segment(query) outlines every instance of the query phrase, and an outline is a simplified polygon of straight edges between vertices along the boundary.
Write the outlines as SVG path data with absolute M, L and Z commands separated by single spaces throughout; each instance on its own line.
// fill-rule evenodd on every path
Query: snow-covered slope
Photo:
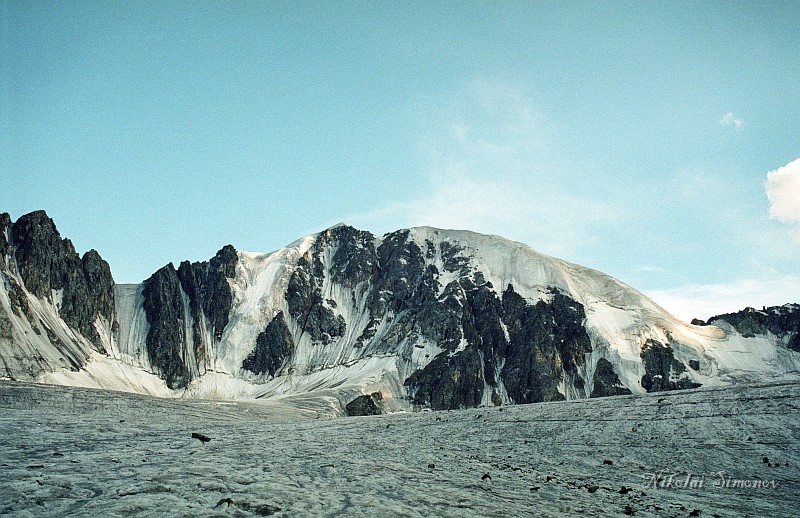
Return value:
M 113 316 L 97 310 L 94 337 L 87 337 L 68 324 L 59 308 L 59 292 L 42 297 L 28 291 L 24 269 L 20 269 L 8 222 L 0 290 L 0 365 L 8 378 L 127 390 L 155 395 L 224 398 L 278 398 L 307 394 L 329 399 L 334 408 L 363 393 L 382 392 L 386 409 L 449 408 L 581 398 L 799 377 L 800 354 L 786 348 L 787 339 L 768 331 L 743 335 L 729 324 L 698 326 L 679 321 L 636 290 L 603 273 L 538 253 L 525 245 L 494 236 L 424 227 L 398 231 L 378 237 L 342 224 L 301 239 L 275 252 L 264 254 L 236 251 L 228 245 L 208 262 L 165 266 L 142 284 L 113 287 Z M 94 293 L 91 274 L 85 273 L 89 294 Z M 14 300 L 28 300 L 27 313 Z
M 744 385 L 656 394 L 431 413 L 396 413 L 391 415 L 333 419 L 327 408 L 297 397 L 276 401 L 214 401 L 190 399 L 157 399 L 133 394 L 0 381 L 0 495 L 0 515 L 12 517 L 109 516 L 271 516 L 538 517 L 589 516 L 681 517 L 795 517 L 800 476 L 800 406 L 799 383 Z M 212 439 L 204 444 L 191 436 L 197 432 Z

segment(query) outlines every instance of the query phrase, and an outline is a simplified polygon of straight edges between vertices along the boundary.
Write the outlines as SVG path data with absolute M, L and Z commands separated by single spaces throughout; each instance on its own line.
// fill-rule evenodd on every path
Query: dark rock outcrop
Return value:
M 308 333 L 312 340 L 328 344 L 332 339 L 342 336 L 346 328 L 346 324 L 341 316 L 336 316 L 330 308 L 325 306 L 312 265 L 305 256 L 299 259 L 289 281 L 286 296 L 287 303 L 290 315 L 299 323 L 303 333 Z
M 0 216 L 0 271 L 6 270 L 9 266 L 8 262 L 11 256 L 12 250 L 11 242 L 9 240 L 9 232 L 11 224 L 11 219 L 9 213 L 2 213 Z
M 211 441 L 211 438 L 201 433 L 194 432 L 191 434 L 191 438 L 196 439 L 202 442 L 202 443 L 206 443 Z
M 210 260 L 202 292 L 203 296 L 203 306 L 207 319 L 211 322 L 216 340 L 220 339 L 223 331 L 228 323 L 233 298 L 231 289 L 228 280 L 235 277 L 238 255 L 233 245 L 226 245 Z
M 402 230 L 385 235 L 381 244 L 377 249 L 379 268 L 374 281 L 375 287 L 370 305 L 370 309 L 376 317 L 381 318 L 389 308 L 396 314 L 412 308 L 422 302 L 425 297 L 431 295 L 430 284 L 422 282 L 425 271 L 425 262 L 423 252 L 414 241 L 409 239 L 409 230 Z
M 645 370 L 645 374 L 641 379 L 642 387 L 648 392 L 654 392 L 695 388 L 702 386 L 687 377 L 680 377 L 686 372 L 686 368 L 680 361 L 675 358 L 671 347 L 653 339 L 648 339 L 641 351 L 641 356 Z
M 94 298 L 90 296 L 90 291 L 83 268 L 82 262 L 69 241 L 65 239 L 64 244 L 63 270 L 59 274 L 61 278 L 60 287 L 52 289 L 62 289 L 61 302 L 59 314 L 68 325 L 93 341 L 99 344 L 99 338 L 93 324 L 94 318 L 97 313 L 96 304 Z M 107 295 L 113 302 L 113 292 Z
M 484 280 L 481 274 L 470 269 L 470 262 L 459 246 L 446 242 L 437 245 L 428 240 L 424 250 L 409 238 L 409 231 L 398 231 L 385 236 L 377 251 L 377 270 L 373 275 L 373 286 L 368 303 L 371 319 L 357 342 L 357 346 L 373 337 L 377 323 L 392 314 L 391 327 L 378 344 L 372 344 L 373 351 L 392 350 L 404 339 L 417 344 L 421 338 L 445 350 L 421 370 L 411 374 L 405 382 L 415 404 L 438 409 L 462 408 L 481 404 L 485 386 L 494 387 L 501 376 L 498 368 L 506 358 L 509 346 L 503 326 L 504 308 L 492 285 Z M 459 274 L 457 278 L 444 287 L 439 284 L 440 273 L 434 264 L 426 264 L 426 260 L 436 256 L 436 246 L 440 246 L 443 270 Z M 554 375 L 560 382 L 561 368 Z M 493 388 L 494 400 L 500 399 Z
M 552 290 L 552 302 L 528 303 L 509 286 L 501 300 L 491 283 L 472 267 L 462 248 L 447 241 L 437 244 L 427 240 L 424 250 L 409 238 L 409 231 L 399 231 L 386 235 L 376 251 L 377 263 L 373 265 L 372 287 L 367 304 L 371 319 L 356 344 L 357 348 L 373 337 L 378 323 L 387 316 L 391 317 L 391 326 L 380 341 L 371 345 L 373 351 L 394 350 L 405 339 L 417 344 L 422 338 L 444 350 L 426 366 L 408 377 L 405 382 L 414 404 L 439 409 L 465 408 L 481 404 L 486 386 L 492 391 L 492 401 L 502 401 L 495 387 L 499 381 L 512 388 L 507 392 L 514 402 L 522 403 L 563 399 L 558 388 L 565 374 L 577 388 L 584 384 L 578 369 L 591 346 L 583 324 L 585 316 L 582 306 L 557 290 Z M 442 260 L 441 266 L 446 272 L 457 273 L 456 279 L 443 288 L 438 281 L 442 272 L 425 260 L 436 256 L 438 245 Z
M 53 222 L 44 211 L 35 211 L 19 218 L 11 227 L 11 242 L 0 243 L 6 250 L 13 247 L 17 271 L 29 292 L 41 299 L 51 299 L 51 290 L 61 290 L 59 314 L 68 325 L 90 340 L 98 351 L 104 352 L 101 340 L 95 326 L 96 316 L 102 316 L 110 325 L 113 321 L 114 309 L 114 285 L 109 266 L 96 251 L 90 250 L 81 259 L 70 240 L 61 238 Z
M 413 395 L 413 404 L 428 407 L 435 410 L 442 410 L 474 407 L 480 404 L 483 396 L 484 382 L 481 358 L 477 351 L 473 348 L 468 348 L 451 356 L 446 351 L 440 354 L 424 368 L 414 373 L 406 380 L 405 384 Z
M 349 402 L 345 407 L 346 414 L 349 416 L 358 416 L 379 415 L 384 413 L 383 406 L 383 396 L 381 392 L 376 392 L 366 395 L 362 395 Z
M 503 296 L 503 304 L 510 341 L 502 374 L 508 394 L 515 403 L 527 403 L 565 399 L 557 390 L 562 377 L 562 369 L 567 376 L 572 376 L 578 387 L 582 382 L 578 368 L 583 363 L 585 354 L 591 351 L 591 342 L 584 326 L 585 312 L 581 304 L 555 289 L 551 289 L 552 301 L 539 300 L 534 306 L 528 303 L 514 291 L 510 284 Z
M 346 225 L 340 225 L 322 232 L 315 245 L 318 250 L 325 246 L 332 246 L 336 249 L 332 257 L 330 274 L 333 281 L 351 288 L 364 281 L 372 279 L 376 272 L 378 261 L 374 244 L 375 240 L 374 236 L 369 232 L 361 231 Z M 320 277 L 323 272 L 318 270 L 314 273 Z
M 143 304 L 149 328 L 146 341 L 148 355 L 150 362 L 170 388 L 184 388 L 191 379 L 186 356 L 186 346 L 184 332 L 184 312 L 180 281 L 172 264 L 168 264 L 156 272 L 143 283 Z
M 233 296 L 227 279 L 234 277 L 238 257 L 234 248 L 228 244 L 208 262 L 182 262 L 176 271 L 171 263 L 160 269 L 143 283 L 144 310 L 150 328 L 146 339 L 148 355 L 151 364 L 165 380 L 170 388 L 183 388 L 190 382 L 194 374 L 200 372 L 205 364 L 207 352 L 205 348 L 203 322 L 207 323 L 211 336 L 218 341 L 227 325 Z M 188 308 L 184 308 L 184 292 L 188 301 Z M 186 309 L 188 309 L 189 322 L 186 322 Z
M 764 335 L 769 332 L 782 339 L 788 349 L 800 352 L 800 304 L 787 304 L 782 306 L 764 307 L 760 311 L 750 307 L 738 312 L 719 315 L 711 317 L 708 321 L 708 325 L 723 321 L 727 322 L 745 337 L 753 337 L 757 335 Z
M 365 281 L 374 281 L 378 273 L 378 256 L 374 244 L 375 240 L 373 235 L 346 225 L 340 225 L 328 229 L 320 234 L 311 250 L 297 261 L 295 268 L 289 280 L 286 297 L 289 314 L 298 323 L 303 334 L 308 334 L 312 341 L 327 344 L 343 336 L 347 328 L 347 324 L 341 315 L 337 316 L 333 310 L 336 306 L 336 301 L 323 299 L 320 289 L 325 278 L 352 291 L 353 300 L 342 302 L 350 303 L 371 287 L 361 284 Z M 372 336 L 368 328 L 354 346 L 359 347 L 364 341 Z M 326 259 L 322 256 L 329 250 L 333 250 L 333 255 Z M 383 315 L 383 310 L 374 313 Z M 355 290 L 363 290 L 358 295 Z
M 5 308 L 0 304 L 0 339 L 6 340 L 10 340 L 13 338 L 12 329 L 12 324 L 9 316 L 6 312 Z
M 6 279 L 11 311 L 16 315 L 20 317 L 24 317 L 35 326 L 35 318 L 32 312 L 31 313 L 29 302 L 22 288 L 13 277 L 9 277 Z
M 192 263 L 185 261 L 180 264 L 177 273 L 182 288 L 189 300 L 189 308 L 192 319 L 192 343 L 198 365 L 202 365 L 205 361 L 206 353 L 202 338 L 204 330 L 201 322 L 206 321 L 210 327 L 210 332 L 215 341 L 219 341 L 228 323 L 233 297 L 228 280 L 234 277 L 238 256 L 232 245 L 225 245 L 209 262 L 198 262 Z
M 465 297 L 461 323 L 464 337 L 468 344 L 474 345 L 481 353 L 483 360 L 483 370 L 486 381 L 490 387 L 496 386 L 496 380 L 499 375 L 499 367 L 507 357 L 509 348 L 511 344 L 507 342 L 503 327 L 504 309 L 500 300 L 494 291 L 491 283 L 485 282 L 482 275 L 476 274 L 473 281 L 469 279 L 462 281 Z
M 441 254 L 443 263 L 444 271 L 457 272 L 463 275 L 468 275 L 470 263 L 468 258 L 463 254 L 464 250 L 461 246 L 445 241 L 443 241 L 440 245 Z M 431 249 L 436 245 L 428 241 L 428 248 Z
M 465 308 L 466 293 L 458 281 L 453 281 L 445 287 L 440 297 L 436 298 L 434 289 L 438 289 L 438 284 L 433 277 L 429 284 L 425 298 L 429 300 L 428 304 L 421 305 L 409 316 L 409 320 L 413 320 L 413 324 L 407 327 L 417 327 L 422 335 L 447 351 L 454 351 L 465 337 L 461 325 L 465 318 L 464 314 Z
M 203 314 L 202 306 L 203 298 L 203 287 L 207 273 L 207 263 L 203 262 L 190 263 L 189 261 L 183 261 L 180 264 L 176 273 L 182 289 L 188 298 L 189 312 L 191 316 L 192 330 L 189 344 L 193 349 L 199 365 L 204 361 L 206 351 L 203 340 L 202 318 Z M 183 299 L 181 299 L 181 308 L 184 304 Z
M 601 397 L 631 394 L 631 391 L 622 384 L 617 374 L 613 369 L 611 362 L 604 358 L 600 358 L 595 369 L 593 389 L 591 393 L 590 397 Z
M 11 227 L 11 240 L 14 245 L 17 269 L 28 291 L 40 298 L 49 297 L 51 288 L 57 290 L 63 287 L 66 265 L 66 260 L 64 250 L 65 244 L 61 239 L 53 222 L 44 211 L 35 211 L 19 218 Z
M 114 319 L 114 283 L 109 264 L 101 258 L 100 254 L 96 250 L 92 249 L 85 253 L 82 258 L 82 267 L 87 283 L 88 292 L 90 297 L 95 303 L 96 311 L 110 322 Z
M 495 385 L 496 371 L 495 363 L 507 345 L 501 324 L 502 306 L 491 285 L 485 282 L 480 274 L 470 279 L 466 263 L 455 258 L 461 249 L 451 245 L 443 266 L 464 275 L 458 280 L 454 280 L 442 290 L 438 280 L 440 273 L 434 265 L 425 265 L 425 258 L 435 255 L 435 244 L 428 242 L 425 254 L 417 244 L 410 240 L 408 231 L 399 231 L 386 236 L 378 249 L 379 267 L 375 282 L 376 288 L 369 306 L 376 321 L 389 312 L 399 316 L 393 321 L 391 331 L 384 339 L 387 348 L 406 338 L 417 341 L 419 336 L 445 350 L 422 369 L 412 374 L 405 382 L 415 404 L 436 409 L 451 409 L 477 406 L 482 400 L 486 381 L 491 386 Z
M 285 321 L 283 312 L 278 312 L 263 331 L 257 337 L 255 347 L 243 362 L 242 368 L 259 375 L 267 374 L 274 377 L 284 363 L 290 357 L 294 350 L 294 345 L 290 331 Z
M 415 341 L 420 335 L 448 350 L 453 350 L 460 343 L 462 336 L 459 325 L 462 316 L 458 313 L 448 315 L 442 311 L 446 305 L 457 310 L 462 305 L 447 293 L 443 302 L 437 299 L 440 286 L 437 280 L 440 273 L 434 265 L 425 265 L 425 257 L 429 257 L 433 251 L 431 243 L 425 255 L 416 243 L 409 239 L 409 232 L 404 230 L 385 235 L 381 244 L 375 251 L 375 257 L 367 259 L 361 271 L 371 270 L 371 285 L 368 289 L 366 306 L 371 318 L 354 346 L 359 347 L 374 337 L 376 327 L 383 319 L 391 316 L 391 328 L 381 341 L 372 344 L 372 351 L 392 350 L 404 339 Z M 358 245 L 365 249 L 369 247 Z

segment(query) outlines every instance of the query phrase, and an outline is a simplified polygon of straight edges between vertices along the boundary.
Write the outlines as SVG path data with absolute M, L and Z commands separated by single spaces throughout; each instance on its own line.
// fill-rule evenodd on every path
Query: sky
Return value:
M 681 318 L 705 318 L 721 312 L 800 301 L 800 8 L 796 2 L 601 2 L 528 1 L 522 2 L 93 1 L 56 2 L 0 0 L 0 208 L 14 218 L 44 208 L 80 253 L 95 248 L 109 262 L 117 283 L 140 282 L 168 262 L 207 260 L 228 242 L 240 250 L 269 252 L 341 221 L 377 234 L 420 224 L 495 234 L 526 243 L 538 251 L 607 272 L 648 295 Z

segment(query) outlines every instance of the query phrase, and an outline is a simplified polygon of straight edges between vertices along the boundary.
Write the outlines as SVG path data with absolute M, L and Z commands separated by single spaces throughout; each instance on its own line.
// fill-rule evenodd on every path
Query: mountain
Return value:
M 764 307 L 760 311 L 750 307 L 738 312 L 714 316 L 709 319 L 708 323 L 698 320 L 692 322 L 698 325 L 705 325 L 712 324 L 720 327 L 729 326 L 745 337 L 752 338 L 758 335 L 771 335 L 787 348 L 796 352 L 800 352 L 800 304 L 786 304 L 782 306 Z
M 69 240 L 61 238 L 52 220 L 41 210 L 12 221 L 8 213 L 0 216 L 0 374 L 4 378 L 114 389 L 158 395 L 232 399 L 245 398 L 323 398 L 340 411 L 359 396 L 368 396 L 352 407 L 388 410 L 419 408 L 445 409 L 583 398 L 720 385 L 771 378 L 799 378 L 800 355 L 796 350 L 800 312 L 795 304 L 771 312 L 780 316 L 743 328 L 740 319 L 724 315 L 706 325 L 684 324 L 628 285 L 600 272 L 541 254 L 527 246 L 495 236 L 425 227 L 400 230 L 379 237 L 343 224 L 303 238 L 275 252 L 263 254 L 238 251 L 228 244 L 207 262 L 167 264 L 139 285 L 114 285 L 108 264 L 93 249 L 80 257 Z

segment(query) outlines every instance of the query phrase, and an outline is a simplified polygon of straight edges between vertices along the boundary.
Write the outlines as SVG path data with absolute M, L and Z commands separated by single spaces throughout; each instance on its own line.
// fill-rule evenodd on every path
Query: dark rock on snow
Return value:
M 9 266 L 8 261 L 10 258 L 12 251 L 12 246 L 7 236 L 8 235 L 8 231 L 11 225 L 11 216 L 7 213 L 2 213 L 0 216 L 0 271 L 6 270 Z
M 345 409 L 348 416 L 358 416 L 379 415 L 383 413 L 383 396 L 381 392 L 375 392 L 371 394 L 359 396 L 347 404 Z
M 4 269 L 11 267 L 10 256 L 13 251 L 17 271 L 28 291 L 39 298 L 50 299 L 52 290 L 61 291 L 59 314 L 68 325 L 90 340 L 98 351 L 104 352 L 99 335 L 94 325 L 97 317 L 101 316 L 111 325 L 114 315 L 114 285 L 109 266 L 94 249 L 85 253 L 82 259 L 76 252 L 70 239 L 62 239 L 52 219 L 43 211 L 35 211 L 21 217 L 11 225 L 9 215 L 3 214 L 0 218 L 0 251 L 3 255 L 2 264 Z M 8 232 L 10 239 L 5 238 Z
M 331 309 L 325 306 L 312 265 L 308 258 L 304 256 L 299 259 L 295 270 L 290 278 L 286 295 L 286 299 L 290 315 L 299 322 L 303 333 L 308 333 L 312 340 L 327 344 L 334 338 L 341 336 L 345 330 L 345 322 L 341 317 L 337 318 Z
M 446 351 L 440 354 L 424 368 L 414 373 L 406 380 L 406 384 L 414 394 L 414 404 L 429 407 L 435 410 L 457 409 L 478 406 L 482 399 L 484 384 L 480 356 L 476 350 L 470 348 L 460 352 L 451 357 Z
M 256 346 L 243 362 L 242 368 L 259 375 L 266 374 L 273 376 L 277 374 L 284 363 L 290 356 L 294 350 L 294 345 L 291 333 L 285 321 L 283 312 L 278 312 L 276 316 L 271 320 L 263 332 L 259 334 L 256 340 Z
M 582 305 L 569 297 L 553 289 L 551 303 L 541 300 L 533 305 L 529 304 L 513 290 L 510 284 L 503 296 L 503 304 L 510 341 L 502 374 L 509 395 L 515 403 L 527 403 L 560 400 L 565 397 L 558 392 L 562 369 L 578 383 L 582 383 L 578 368 L 583 362 L 584 355 L 591 351 L 591 342 L 583 325 L 585 314 Z
M 205 321 L 210 324 L 210 332 L 215 340 L 219 340 L 228 321 L 232 300 L 232 294 L 227 279 L 235 276 L 235 267 L 238 260 L 235 249 L 228 244 L 208 262 L 181 263 L 177 272 L 171 263 L 165 266 L 143 282 L 144 307 L 149 329 L 146 341 L 149 361 L 171 388 L 184 388 L 204 367 L 207 353 L 202 338 L 201 322 Z M 188 299 L 190 322 L 185 322 L 184 292 Z
M 211 438 L 203 434 L 195 432 L 194 431 L 191 435 L 192 438 L 195 439 L 199 440 L 204 443 L 210 442 Z
M 604 358 L 600 358 L 595 369 L 594 380 L 594 386 L 590 397 L 602 397 L 620 395 L 626 395 L 631 393 L 621 382 L 616 372 L 614 372 L 612 364 Z
M 641 380 L 642 386 L 646 391 L 651 392 L 696 388 L 702 385 L 682 375 L 686 370 L 685 365 L 675 358 L 671 346 L 663 344 L 656 340 L 648 339 L 641 352 L 645 373 Z
M 713 324 L 722 321 L 727 322 L 745 337 L 753 337 L 757 335 L 765 335 L 768 331 L 781 338 L 789 349 L 800 352 L 800 304 L 786 304 L 782 306 L 764 307 L 760 311 L 750 307 L 738 312 L 714 316 L 708 320 L 708 324 Z
M 156 369 L 170 388 L 184 388 L 191 379 L 188 365 L 185 361 L 186 338 L 184 334 L 184 323 L 183 301 L 180 281 L 173 266 L 168 264 L 156 272 L 143 283 L 144 308 L 149 328 L 146 340 L 147 350 L 151 365 Z

